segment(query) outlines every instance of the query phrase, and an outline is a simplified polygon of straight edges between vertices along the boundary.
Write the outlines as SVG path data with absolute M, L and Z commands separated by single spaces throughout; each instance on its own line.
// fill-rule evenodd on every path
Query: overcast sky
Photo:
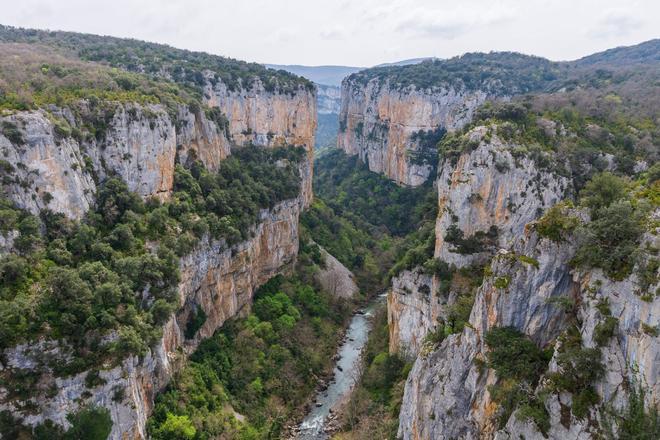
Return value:
M 76 31 L 141 39 L 263 63 L 320 65 L 329 64 L 364 66 L 404 59 L 429 56 L 448 57 L 472 51 L 510 50 L 539 55 L 555 60 L 573 59 L 615 46 L 628 45 L 660 37 L 660 0 L 326 0 L 0 0 L 0 23 L 16 26 Z

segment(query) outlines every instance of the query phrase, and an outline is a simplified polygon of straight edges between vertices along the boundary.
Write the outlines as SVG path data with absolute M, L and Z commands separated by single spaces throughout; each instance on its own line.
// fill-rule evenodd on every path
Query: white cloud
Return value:
M 607 38 L 627 36 L 634 32 L 634 30 L 642 25 L 643 21 L 625 10 L 617 9 L 609 10 L 604 13 L 593 28 L 589 30 L 588 35 L 599 38 Z
M 660 36 L 660 2 L 656 0 L 538 0 L 348 0 L 338 1 L 316 0 L 59 0 L 0 0 L 1 23 L 20 26 L 68 30 L 136 38 L 164 43 L 192 50 L 201 50 L 251 61 L 286 64 L 324 64 L 371 65 L 400 59 L 427 56 L 448 57 L 470 51 L 513 50 L 558 59 L 572 59 L 613 46 L 632 44 Z

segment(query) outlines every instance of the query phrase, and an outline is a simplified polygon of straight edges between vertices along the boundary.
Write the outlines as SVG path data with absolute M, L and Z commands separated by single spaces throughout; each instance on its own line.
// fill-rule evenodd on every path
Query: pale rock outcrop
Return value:
M 249 87 L 231 90 L 222 81 L 212 82 L 208 79 L 204 89 L 205 101 L 208 107 L 218 107 L 228 120 L 228 134 L 231 141 L 238 145 L 249 143 L 259 146 L 271 147 L 285 145 L 303 146 L 308 154 L 307 169 L 303 174 L 308 175 L 310 179 L 303 179 L 303 193 L 302 202 L 305 207 L 311 203 L 312 193 L 312 175 L 314 140 L 317 123 L 316 112 L 316 92 L 301 86 L 292 93 L 282 93 L 266 90 L 262 82 L 255 79 Z
M 465 135 L 469 143 L 476 146 L 472 151 L 462 153 L 455 162 L 451 159 L 445 159 L 440 167 L 437 183 L 438 191 L 438 218 L 436 222 L 436 232 L 435 257 L 448 263 L 461 267 L 485 261 L 499 248 L 506 248 L 512 239 L 521 235 L 526 224 L 534 220 L 545 210 L 568 196 L 569 182 L 567 178 L 538 167 L 534 160 L 524 154 L 513 155 L 516 146 L 504 142 L 494 133 L 495 127 L 478 126 Z M 458 228 L 466 239 L 479 232 L 486 234 L 493 227 L 497 228 L 497 237 L 491 245 L 485 245 L 482 252 L 463 254 L 456 252 L 456 247 L 444 239 L 452 225 Z
M 438 295 L 434 286 L 433 277 L 424 273 L 420 267 L 412 270 L 405 270 L 396 276 L 392 278 L 392 284 L 387 297 L 387 305 L 389 336 L 389 352 L 402 352 L 407 355 L 416 356 L 420 350 L 425 336 L 435 328 L 440 318 L 444 317 L 444 307 L 446 300 Z
M 598 346 L 593 338 L 595 326 L 605 318 L 597 306 L 606 300 L 612 315 L 618 322 L 615 334 L 601 350 L 605 374 L 594 386 L 602 404 L 620 411 L 627 405 L 627 397 L 631 384 L 640 384 L 647 390 L 646 405 L 658 405 L 660 341 L 657 335 L 647 330 L 660 327 L 660 297 L 642 298 L 635 272 L 626 279 L 616 282 L 603 275 L 602 270 L 572 270 L 570 263 L 575 251 L 575 240 L 571 238 L 562 244 L 556 244 L 528 230 L 523 237 L 516 239 L 510 252 L 501 251 L 493 260 L 490 273 L 479 290 L 467 325 L 461 334 L 449 336 L 432 352 L 418 357 L 406 383 L 399 423 L 399 436 L 405 439 L 493 438 L 503 440 L 546 438 L 532 422 L 520 418 L 515 411 L 502 430 L 497 430 L 494 418 L 498 405 L 489 398 L 488 386 L 496 383 L 497 377 L 492 369 L 480 370 L 474 361 L 487 358 L 483 338 L 486 332 L 495 327 L 512 326 L 528 336 L 541 347 L 552 346 L 559 335 L 571 325 L 568 310 L 559 306 L 560 302 L 577 304 L 577 318 L 583 346 L 588 348 Z M 551 420 L 547 438 L 579 440 L 597 438 L 601 433 L 599 425 L 604 417 L 611 417 L 598 406 L 591 408 L 588 417 L 582 420 L 571 415 L 572 396 L 568 393 L 548 394 L 543 402 Z M 555 354 L 548 367 L 548 372 L 559 371 L 556 345 Z M 656 285 L 648 288 L 652 292 L 658 289 Z M 646 241 L 657 240 L 647 235 Z M 545 386 L 542 379 L 539 390 Z
M 425 161 L 411 160 L 412 156 L 422 153 L 423 147 L 418 140 L 413 139 L 414 133 L 433 131 L 440 128 L 452 131 L 461 128 L 470 121 L 474 112 L 487 98 L 488 94 L 482 91 L 470 91 L 451 88 L 440 88 L 419 90 L 412 87 L 400 90 L 393 86 L 386 80 L 382 82 L 374 78 L 364 85 L 348 77 L 342 83 L 340 123 L 340 131 L 338 135 L 338 147 L 343 149 L 348 155 L 358 155 L 363 162 L 367 163 L 371 171 L 381 173 L 400 184 L 414 186 L 422 185 L 430 176 L 433 167 Z M 435 144 L 431 148 L 435 153 Z
M 47 207 L 56 212 L 61 212 L 72 218 L 82 216 L 93 202 L 96 185 L 90 174 L 86 170 L 84 158 L 77 141 L 69 137 L 62 139 L 56 138 L 54 125 L 44 110 L 34 112 L 23 112 L 0 118 L 3 124 L 9 123 L 14 125 L 22 138 L 22 142 L 12 142 L 0 130 L 0 150 L 3 160 L 11 166 L 11 172 L 5 171 L 5 190 L 10 199 L 14 201 L 16 205 L 33 213 L 37 213 Z
M 249 142 L 261 146 L 274 146 L 286 144 L 304 146 L 313 149 L 316 124 L 316 97 L 314 92 L 308 90 L 301 86 L 293 94 L 279 93 L 272 91 L 267 91 L 259 80 L 254 80 L 250 87 L 231 90 L 220 80 L 214 84 L 207 82 L 205 89 L 206 105 L 219 108 L 229 121 L 229 133 L 232 140 L 239 145 Z
M 341 107 L 341 88 L 336 86 L 317 84 L 317 102 L 318 114 L 339 114 Z
M 81 149 L 87 152 L 94 162 L 95 171 L 101 180 L 111 174 L 120 176 L 127 184 L 129 189 L 145 197 L 153 196 L 162 199 L 167 199 L 173 186 L 175 158 L 177 141 L 175 128 L 166 111 L 160 106 L 143 107 L 130 104 L 117 106 L 103 140 L 89 145 L 83 145 Z
M 162 389 L 181 365 L 186 355 L 192 353 L 203 339 L 208 337 L 228 319 L 248 310 L 255 288 L 277 273 L 287 270 L 295 261 L 298 248 L 298 217 L 300 209 L 300 200 L 294 199 L 279 203 L 274 209 L 262 211 L 252 238 L 230 248 L 222 241 L 204 241 L 190 254 L 180 260 L 181 280 L 178 287 L 180 309 L 164 326 L 160 343 L 141 358 L 132 356 L 124 360 L 120 366 L 99 372 L 105 384 L 86 389 L 85 382 L 87 371 L 70 377 L 57 378 L 48 372 L 42 377 L 39 388 L 56 390 L 56 395 L 33 397 L 32 401 L 39 410 L 19 412 L 15 401 L 7 401 L 5 390 L 0 390 L 0 411 L 7 409 L 22 417 L 25 424 L 34 425 L 49 419 L 68 427 L 66 415 L 76 411 L 82 404 L 87 403 L 108 408 L 113 422 L 110 440 L 146 438 L 146 421 L 152 410 L 156 393 Z M 59 348 L 57 342 L 42 341 L 36 344 L 18 346 L 4 351 L 2 368 L 48 370 L 43 363 L 50 357 L 66 357 L 66 351 Z M 202 309 L 206 316 L 205 322 L 192 338 L 186 338 L 186 327 L 192 313 Z
M 319 246 L 323 264 L 319 265 L 319 270 L 315 274 L 315 278 L 324 290 L 334 296 L 340 298 L 350 299 L 355 297 L 359 292 L 359 288 L 356 283 L 353 273 L 348 269 L 337 259 L 323 248 Z
M 188 108 L 181 106 L 178 111 L 177 118 L 178 125 L 177 136 L 177 148 L 180 162 L 185 163 L 197 159 L 202 161 L 209 170 L 216 170 L 220 167 L 220 162 L 231 154 L 231 144 L 228 137 L 227 127 L 218 127 L 218 125 L 206 117 L 203 111 L 192 113 Z
M 153 196 L 166 199 L 173 187 L 174 171 L 178 143 L 184 153 L 191 155 L 190 150 L 211 169 L 217 168 L 220 160 L 230 154 L 228 139 L 201 113 L 196 116 L 183 106 L 178 109 L 182 127 L 179 140 L 174 125 L 163 106 L 154 105 L 116 104 L 106 129 L 99 138 L 86 137 L 80 141 L 70 135 L 58 133 L 57 125 L 66 122 L 72 128 L 80 129 L 84 123 L 67 109 L 51 108 L 49 113 L 44 110 L 21 112 L 0 119 L 16 126 L 24 142 L 12 142 L 0 132 L 0 148 L 13 170 L 9 175 L 11 183 L 6 186 L 8 195 L 18 206 L 36 214 L 42 209 L 47 208 L 71 218 L 79 218 L 93 205 L 96 189 L 95 179 L 102 179 L 114 174 L 123 179 L 131 190 L 145 197 Z M 90 111 L 85 102 L 81 102 L 79 111 L 84 115 Z
M 497 380 L 493 371 L 480 372 L 474 359 L 484 359 L 484 334 L 495 326 L 512 326 L 529 335 L 538 344 L 543 346 L 553 341 L 564 328 L 568 313 L 553 302 L 552 298 L 574 298 L 578 290 L 569 273 L 569 262 L 573 253 L 570 244 L 558 245 L 531 232 L 516 241 L 511 252 L 496 256 L 491 264 L 492 275 L 485 279 L 477 294 L 469 321 L 462 333 L 449 336 L 434 350 L 418 357 L 407 379 L 399 422 L 399 436 L 405 439 L 479 438 L 492 434 L 495 429 L 491 419 L 497 407 L 491 400 L 487 388 Z M 538 266 L 518 260 L 519 254 L 538 260 Z M 507 277 L 507 288 L 498 288 L 494 285 L 500 277 Z
M 301 164 L 302 190 L 301 205 L 308 206 L 312 198 L 313 139 L 316 123 L 314 94 L 301 91 L 299 95 L 271 94 L 258 89 L 248 96 L 243 96 L 246 102 L 239 102 L 242 95 L 228 92 L 225 104 L 234 110 L 233 121 L 223 127 L 208 119 L 202 109 L 194 113 L 186 106 L 178 106 L 175 122 L 162 105 L 112 104 L 107 126 L 99 136 L 85 136 L 79 139 L 58 130 L 58 125 L 64 124 L 81 131 L 92 110 L 87 102 L 81 100 L 75 116 L 71 109 L 52 107 L 47 110 L 18 112 L 10 116 L 0 117 L 0 122 L 13 124 L 23 140 L 11 142 L 0 130 L 0 151 L 12 170 L 6 171 L 4 165 L 0 173 L 10 177 L 6 185 L 8 195 L 18 206 L 36 214 L 42 209 L 47 208 L 71 218 L 80 218 L 93 204 L 96 188 L 96 180 L 116 175 L 126 182 L 130 190 L 146 197 L 168 198 L 173 187 L 175 163 L 200 159 L 210 170 L 215 170 L 230 153 L 231 138 L 267 147 L 289 144 L 305 147 L 308 156 Z M 235 126 L 241 126 L 245 121 L 238 116 L 239 110 L 247 112 L 244 116 L 254 133 L 268 133 L 249 138 L 243 137 Z M 262 105 L 271 109 L 265 113 L 251 107 Z M 249 114 L 253 109 L 257 114 L 252 119 Z M 273 121 L 265 123 L 272 115 Z

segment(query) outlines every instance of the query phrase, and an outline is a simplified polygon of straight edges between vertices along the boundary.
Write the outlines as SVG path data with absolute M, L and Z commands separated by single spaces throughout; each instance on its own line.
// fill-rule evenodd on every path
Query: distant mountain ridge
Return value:
M 318 84 L 339 87 L 343 78 L 351 74 L 367 68 L 368 67 L 340 66 L 329 65 L 321 66 L 287 65 L 265 64 L 266 67 L 273 69 L 286 71 L 306 78 Z

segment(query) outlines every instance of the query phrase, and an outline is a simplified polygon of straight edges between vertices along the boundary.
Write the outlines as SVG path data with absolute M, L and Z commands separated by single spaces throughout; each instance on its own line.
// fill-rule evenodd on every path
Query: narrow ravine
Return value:
M 328 383 L 326 388 L 319 391 L 316 395 L 312 404 L 312 408 L 295 430 L 293 438 L 301 440 L 320 440 L 329 438 L 328 430 L 330 422 L 335 418 L 338 407 L 349 398 L 354 386 L 359 379 L 358 367 L 361 360 L 362 352 L 367 342 L 372 326 L 372 318 L 376 309 L 384 303 L 385 293 L 375 299 L 365 308 L 358 311 L 352 318 L 347 330 L 345 338 L 336 355 L 336 362 L 333 372 L 333 377 Z

